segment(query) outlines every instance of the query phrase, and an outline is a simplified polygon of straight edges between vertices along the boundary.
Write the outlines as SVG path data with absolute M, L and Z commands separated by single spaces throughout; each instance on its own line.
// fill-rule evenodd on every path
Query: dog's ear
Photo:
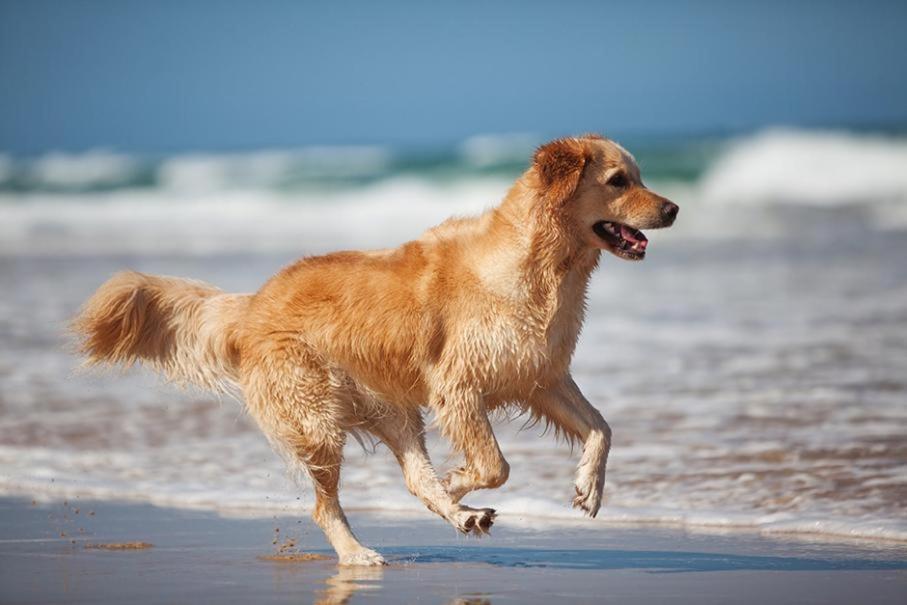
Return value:
M 559 205 L 566 201 L 575 191 L 587 160 L 586 150 L 582 142 L 574 138 L 565 138 L 552 141 L 538 148 L 534 156 L 534 165 L 537 171 L 542 195 L 549 203 Z

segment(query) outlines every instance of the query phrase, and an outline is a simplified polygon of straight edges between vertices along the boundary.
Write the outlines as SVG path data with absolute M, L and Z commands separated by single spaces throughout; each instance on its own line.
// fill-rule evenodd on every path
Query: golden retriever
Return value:
M 339 503 L 338 488 L 344 443 L 350 431 L 367 432 L 386 444 L 399 461 L 408 489 L 430 509 L 464 533 L 487 534 L 496 511 L 466 507 L 459 502 L 471 490 L 499 487 L 508 479 L 509 468 L 489 423 L 488 413 L 500 406 L 516 406 L 583 444 L 575 481 L 574 505 L 594 517 L 600 507 L 611 438 L 610 427 L 572 381 L 569 366 L 583 320 L 587 284 L 603 249 L 629 261 L 644 259 L 648 239 L 638 230 L 671 226 L 679 207 L 644 187 L 634 158 L 618 144 L 596 135 L 554 140 L 538 148 L 530 165 L 498 206 L 477 217 L 451 219 L 396 249 L 364 252 L 350 251 L 305 258 L 282 270 L 254 294 L 227 294 L 199 282 L 127 272 L 114 276 L 92 296 L 73 323 L 89 363 L 146 363 L 173 380 L 216 390 L 240 389 L 248 410 L 276 449 L 306 470 L 314 482 L 316 499 L 313 516 L 338 554 L 340 564 L 379 565 L 384 558 L 355 539 Z M 425 449 L 423 406 L 432 411 L 443 434 L 464 458 L 463 465 L 439 479 Z

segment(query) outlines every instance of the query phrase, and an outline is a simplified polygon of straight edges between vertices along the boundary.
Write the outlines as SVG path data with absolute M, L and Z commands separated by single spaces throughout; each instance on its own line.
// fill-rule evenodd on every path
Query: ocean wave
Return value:
M 245 152 L 187 152 L 164 156 L 130 154 L 101 149 L 76 153 L 54 152 L 32 158 L 20 158 L 0 154 L 0 191 L 24 194 L 47 192 L 76 194 L 140 188 L 158 191 L 164 196 L 175 192 L 199 193 L 241 190 L 252 191 L 290 191 L 356 189 L 382 181 L 403 178 L 420 178 L 430 181 L 469 180 L 493 173 L 516 177 L 528 163 L 533 147 L 530 138 L 521 137 L 481 137 L 468 140 L 456 148 L 394 150 L 379 146 L 329 146 L 292 149 L 267 149 Z
M 173 192 L 192 193 L 235 191 L 316 191 L 366 188 L 387 180 L 418 179 L 433 184 L 480 179 L 492 175 L 511 181 L 527 166 L 540 138 L 530 134 L 475 136 L 452 148 L 421 150 L 366 146 L 315 147 L 224 153 L 182 153 L 160 157 L 130 154 L 100 149 L 77 153 L 54 152 L 33 158 L 18 158 L 0 153 L 0 191 L 23 195 L 45 192 L 80 194 L 112 190 L 149 189 L 169 197 Z M 903 202 L 907 197 L 907 137 L 857 134 L 844 131 L 773 129 L 719 143 L 703 139 L 633 144 L 632 139 L 623 143 L 635 151 L 645 177 L 655 187 L 681 183 L 696 187 L 696 198 L 728 206 L 776 204 L 822 206 Z
M 470 137 L 459 146 L 459 153 L 468 164 L 478 167 L 485 167 L 515 162 L 527 163 L 536 148 L 542 141 L 537 135 L 527 134 L 511 134 L 507 135 L 485 135 Z
M 455 150 L 438 155 L 394 152 L 380 147 L 317 148 L 224 154 L 184 154 L 154 159 L 103 151 L 74 154 L 53 153 L 28 161 L 0 155 L 0 254 L 196 253 L 318 250 L 355 233 L 358 247 L 383 247 L 411 239 L 451 215 L 474 214 L 498 203 L 527 160 L 535 141 L 529 134 L 512 137 L 480 137 L 469 140 Z M 665 154 L 642 147 L 638 156 L 651 187 L 679 203 L 684 210 L 677 225 L 658 239 L 776 237 L 806 216 L 790 217 L 791 207 L 803 214 L 850 205 L 862 209 L 856 216 L 871 229 L 907 229 L 907 141 L 890 137 L 799 131 L 770 131 L 725 144 L 724 151 L 704 153 L 700 144 L 687 143 L 695 161 L 684 160 L 683 146 Z
M 157 168 L 157 185 L 168 191 L 202 192 L 240 189 L 249 190 L 263 190 L 287 188 L 308 181 L 314 182 L 332 179 L 340 181 L 349 180 L 355 183 L 364 178 L 375 178 L 387 175 L 390 171 L 393 155 L 386 149 L 379 147 L 315 147 L 291 151 L 276 150 L 229 154 L 185 154 L 163 160 Z
M 126 186 L 135 182 L 141 171 L 142 166 L 139 159 L 126 154 L 101 149 L 80 153 L 52 152 L 29 162 L 22 175 L 24 184 L 30 188 L 37 187 L 58 190 L 78 190 L 98 188 L 109 188 Z M 14 177 L 15 164 L 11 163 L 5 174 L 7 179 Z
M 390 150 L 375 146 L 349 146 L 345 147 L 313 147 L 289 150 L 263 150 L 240 153 L 183 153 L 162 157 L 129 154 L 100 149 L 77 153 L 52 152 L 35 158 L 16 158 L 0 154 L 0 189 L 21 193 L 47 192 L 78 193 L 140 188 L 158 190 L 164 195 L 174 191 L 201 192 L 236 190 L 276 190 L 304 186 L 317 186 L 332 181 L 356 186 L 366 179 L 392 176 L 395 156 Z
M 907 202 L 907 139 L 900 137 L 860 135 L 845 132 L 788 130 L 768 131 L 732 142 L 702 177 L 700 187 L 703 200 L 725 204 L 795 204 L 821 206 L 898 203 Z
M 269 189 L 192 190 L 206 179 L 203 168 L 177 180 L 182 184 L 163 194 L 157 190 L 132 189 L 78 194 L 45 192 L 22 194 L 0 193 L 0 254 L 31 254 L 166 253 L 199 254 L 222 252 L 310 250 L 331 247 L 334 242 L 354 240 L 360 248 L 386 246 L 417 237 L 422 231 L 454 214 L 475 214 L 495 204 L 506 192 L 509 182 L 489 177 L 441 185 L 420 179 L 404 178 L 388 179 L 364 189 L 282 192 Z

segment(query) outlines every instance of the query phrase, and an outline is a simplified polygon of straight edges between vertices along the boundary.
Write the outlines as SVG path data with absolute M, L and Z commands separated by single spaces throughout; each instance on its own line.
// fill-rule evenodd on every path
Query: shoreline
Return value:
M 29 500 L 0 498 L 0 601 L 23 603 L 87 602 L 111 603 L 129 601 L 148 603 L 194 600 L 228 602 L 299 602 L 344 603 L 356 594 L 378 603 L 418 602 L 531 603 L 599 601 L 606 596 L 629 602 L 650 602 L 670 596 L 677 603 L 698 603 L 711 601 L 847 603 L 871 593 L 875 603 L 899 602 L 907 590 L 907 545 L 788 541 L 734 532 L 723 535 L 691 533 L 664 528 L 573 527 L 496 525 L 491 537 L 480 540 L 463 537 L 439 521 L 410 517 L 351 513 L 351 522 L 364 543 L 382 552 L 391 564 L 383 568 L 340 568 L 320 532 L 307 517 L 225 518 L 213 513 L 79 499 L 31 504 Z M 299 562 L 261 560 L 280 551 L 286 540 L 296 543 L 300 553 L 327 555 L 328 559 Z M 85 549 L 85 544 L 147 542 L 153 547 L 131 551 Z M 758 581 L 759 591 L 742 593 L 739 588 Z
M 742 534 L 782 540 L 873 545 L 879 543 L 907 546 L 907 532 L 878 526 L 873 527 L 873 522 L 813 516 L 793 520 L 784 518 L 767 520 L 772 514 L 752 514 L 749 521 L 745 513 L 710 511 L 708 515 L 699 514 L 700 518 L 707 516 L 717 520 L 691 520 L 691 514 L 685 513 L 649 517 L 631 516 L 622 509 L 605 506 L 593 521 L 565 507 L 563 515 L 553 514 L 548 515 L 523 511 L 509 512 L 505 497 L 498 504 L 499 515 L 495 526 L 531 527 L 541 523 L 551 526 L 597 531 L 601 528 L 628 529 L 661 528 L 685 533 L 709 535 Z M 138 506 L 147 505 L 159 508 L 209 513 L 227 519 L 264 519 L 276 516 L 309 517 L 312 507 L 297 500 L 275 500 L 267 505 L 226 505 L 200 500 L 194 502 L 134 495 L 114 495 L 104 496 L 78 489 L 40 492 L 0 489 L 0 500 L 32 499 L 49 503 L 72 499 Z M 410 508 L 390 503 L 385 506 L 368 506 L 345 505 L 344 510 L 350 513 L 381 518 L 403 518 L 423 522 L 438 520 L 418 504 Z M 863 523 L 866 529 L 806 529 L 808 525 L 838 526 Z

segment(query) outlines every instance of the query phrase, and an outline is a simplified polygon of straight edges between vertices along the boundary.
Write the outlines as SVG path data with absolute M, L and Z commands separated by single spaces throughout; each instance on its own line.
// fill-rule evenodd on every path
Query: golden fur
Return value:
M 496 515 L 494 509 L 474 509 L 458 503 L 471 490 L 501 486 L 510 472 L 487 419 L 490 410 L 513 404 L 584 444 L 577 472 L 575 505 L 593 517 L 600 507 L 611 432 L 603 417 L 583 396 L 570 376 L 569 367 L 583 319 L 586 288 L 603 248 L 625 258 L 641 258 L 639 249 L 628 250 L 596 232 L 602 220 L 638 229 L 669 226 L 677 207 L 643 187 L 634 158 L 617 144 L 594 135 L 556 140 L 539 148 L 531 164 L 499 206 L 476 218 L 451 219 L 396 249 L 366 252 L 342 252 L 302 259 L 274 276 L 255 295 L 230 295 L 201 283 L 129 272 L 114 276 L 88 301 L 74 324 L 90 363 L 146 362 L 172 380 L 218 390 L 234 387 L 242 391 L 248 410 L 278 451 L 307 470 L 316 487 L 315 517 L 345 564 L 381 564 L 381 556 L 360 544 L 349 529 L 337 493 L 343 446 L 349 431 L 368 432 L 387 444 L 400 463 L 408 488 L 430 508 L 463 532 L 487 533 Z M 464 457 L 464 464 L 439 480 L 425 451 L 422 407 L 432 410 L 443 434 Z

